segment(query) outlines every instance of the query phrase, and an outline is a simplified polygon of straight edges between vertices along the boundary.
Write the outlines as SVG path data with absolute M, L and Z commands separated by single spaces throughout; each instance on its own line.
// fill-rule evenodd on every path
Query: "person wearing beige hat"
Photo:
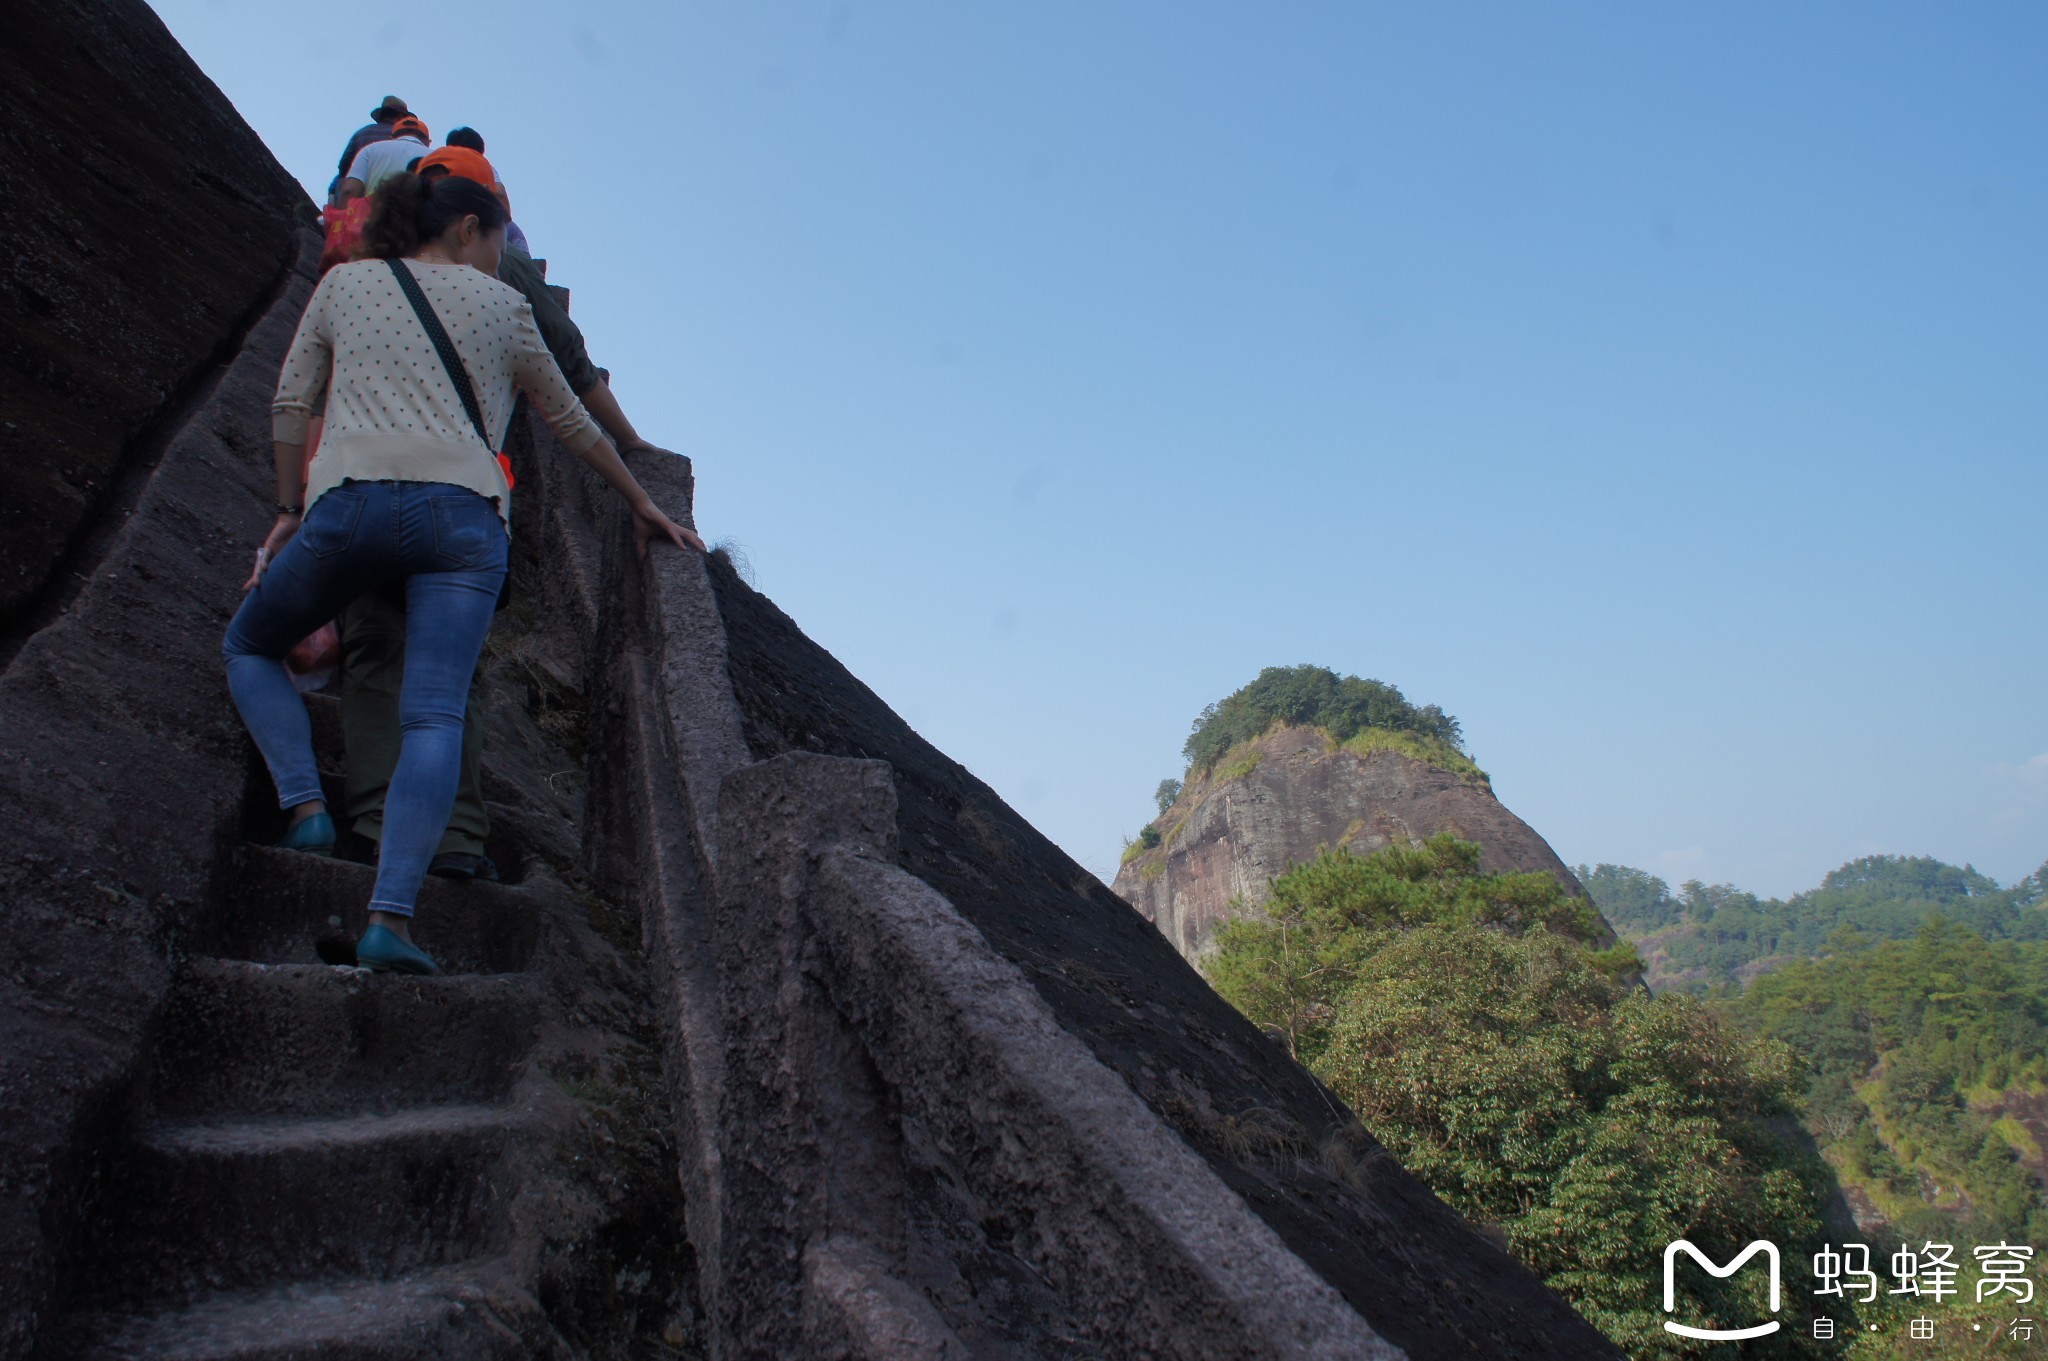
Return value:
M 329 203 L 335 202 L 342 181 L 356 157 L 365 146 L 390 139 L 393 135 L 393 124 L 409 113 L 407 102 L 395 95 L 387 95 L 378 106 L 370 112 L 371 123 L 357 130 L 350 138 L 338 162 L 336 175 L 330 184 Z

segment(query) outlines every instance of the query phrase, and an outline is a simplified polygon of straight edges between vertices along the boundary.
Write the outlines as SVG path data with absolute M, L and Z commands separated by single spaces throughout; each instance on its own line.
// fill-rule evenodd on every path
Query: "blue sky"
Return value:
M 435 129 L 480 128 L 527 230 L 643 432 L 697 459 L 700 528 L 745 545 L 762 589 L 915 725 L 1087 865 L 1107 875 L 1201 709 L 1270 665 L 1309 661 L 1384 680 L 1457 715 L 1499 795 L 1572 862 L 1609 860 L 1782 894 L 1863 853 L 1931 854 L 2012 880 L 2048 860 L 2048 718 L 2042 700 L 2048 241 L 2048 10 L 2039 6 L 1050 3 L 420 5 L 181 0 L 157 11 L 292 172 L 322 193 L 342 143 L 383 93 L 404 95 Z

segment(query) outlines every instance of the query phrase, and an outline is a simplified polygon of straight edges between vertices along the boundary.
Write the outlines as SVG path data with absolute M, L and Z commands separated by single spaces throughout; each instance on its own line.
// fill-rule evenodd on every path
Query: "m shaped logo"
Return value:
M 1780 1257 L 1776 1245 L 1766 1240 L 1756 1240 L 1750 1243 L 1725 1266 L 1717 1265 L 1689 1241 L 1681 1239 L 1668 1244 L 1663 1254 L 1663 1308 L 1666 1313 L 1674 1312 L 1676 1303 L 1674 1269 L 1676 1257 L 1682 1250 L 1710 1274 L 1718 1278 L 1730 1277 L 1754 1256 L 1761 1253 L 1766 1257 L 1769 1268 L 1769 1307 L 1772 1314 L 1779 1311 L 1781 1303 Z M 1663 1326 L 1667 1332 L 1686 1337 L 1714 1341 L 1730 1341 L 1761 1337 L 1777 1331 L 1781 1325 L 1775 1320 L 1741 1329 L 1705 1329 L 1666 1320 Z

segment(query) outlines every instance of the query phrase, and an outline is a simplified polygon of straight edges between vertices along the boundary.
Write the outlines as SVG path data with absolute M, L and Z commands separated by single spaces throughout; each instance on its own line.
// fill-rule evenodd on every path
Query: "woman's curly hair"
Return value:
M 396 259 L 414 254 L 424 242 L 439 238 L 451 225 L 474 215 L 485 232 L 502 229 L 509 218 L 504 207 L 489 190 L 464 177 L 449 175 L 431 179 L 408 173 L 391 177 L 375 192 L 363 236 L 362 255 L 366 258 Z

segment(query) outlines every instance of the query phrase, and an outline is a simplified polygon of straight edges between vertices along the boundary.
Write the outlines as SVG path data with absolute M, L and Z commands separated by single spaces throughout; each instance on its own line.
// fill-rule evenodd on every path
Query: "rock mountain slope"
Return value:
M 1317 728 L 1282 727 L 1233 750 L 1211 773 L 1191 775 L 1174 804 L 1152 824 L 1161 833 L 1161 843 L 1126 860 L 1115 879 L 1114 891 L 1156 926 L 1186 957 L 1199 957 L 1218 926 L 1243 908 L 1264 901 L 1270 880 L 1327 848 L 1347 847 L 1360 855 L 1449 831 L 1480 846 L 1484 871 L 1539 870 L 1550 872 L 1574 895 L 1584 890 L 1544 839 L 1503 805 L 1481 779 L 1448 771 L 1390 749 L 1360 751 L 1338 745 Z
M 137 276 L 138 310 L 175 312 L 152 288 L 219 290 L 214 354 L 158 405 L 79 434 L 113 488 L 23 557 L 29 578 L 76 574 L 13 627 L 0 663 L 0 1350 L 5 1356 L 234 1358 L 587 1356 L 840 1357 L 1611 1357 L 1612 1346 L 1399 1168 L 1331 1096 L 1214 996 L 1162 936 L 903 722 L 719 559 L 632 554 L 617 506 L 539 429 L 516 424 L 515 599 L 490 645 L 488 772 L 506 885 L 434 888 L 417 929 L 453 970 L 440 980 L 377 977 L 313 964 L 316 936 L 359 928 L 368 867 L 268 850 L 278 815 L 223 690 L 217 644 L 269 505 L 266 400 L 311 278 L 312 236 L 283 204 L 265 271 L 198 258 L 178 277 Z M 70 63 L 81 103 L 118 124 L 84 133 L 186 212 L 203 216 L 216 189 L 122 120 L 215 119 L 233 190 L 260 205 L 281 173 L 139 3 L 47 8 L 18 70 Z M 661 458 L 635 469 L 672 512 L 690 509 L 689 464 Z M 122 224 L 83 216 L 72 266 L 90 278 Z M 67 380 L 59 366 L 28 370 L 27 405 L 63 406 Z M 9 337 L 21 354 L 64 345 L 62 310 Z M 328 702 L 314 703 L 325 763 L 339 760 Z
M 0 212 L 0 438 L 6 442 L 8 489 L 0 504 L 0 626 L 65 589 L 66 548 L 118 508 L 195 379 L 233 355 L 233 342 L 268 300 L 293 251 L 292 220 L 305 196 L 148 10 L 135 4 L 62 3 L 9 7 L 0 68 L 8 115 L 0 124 L 0 153 L 8 175 Z

